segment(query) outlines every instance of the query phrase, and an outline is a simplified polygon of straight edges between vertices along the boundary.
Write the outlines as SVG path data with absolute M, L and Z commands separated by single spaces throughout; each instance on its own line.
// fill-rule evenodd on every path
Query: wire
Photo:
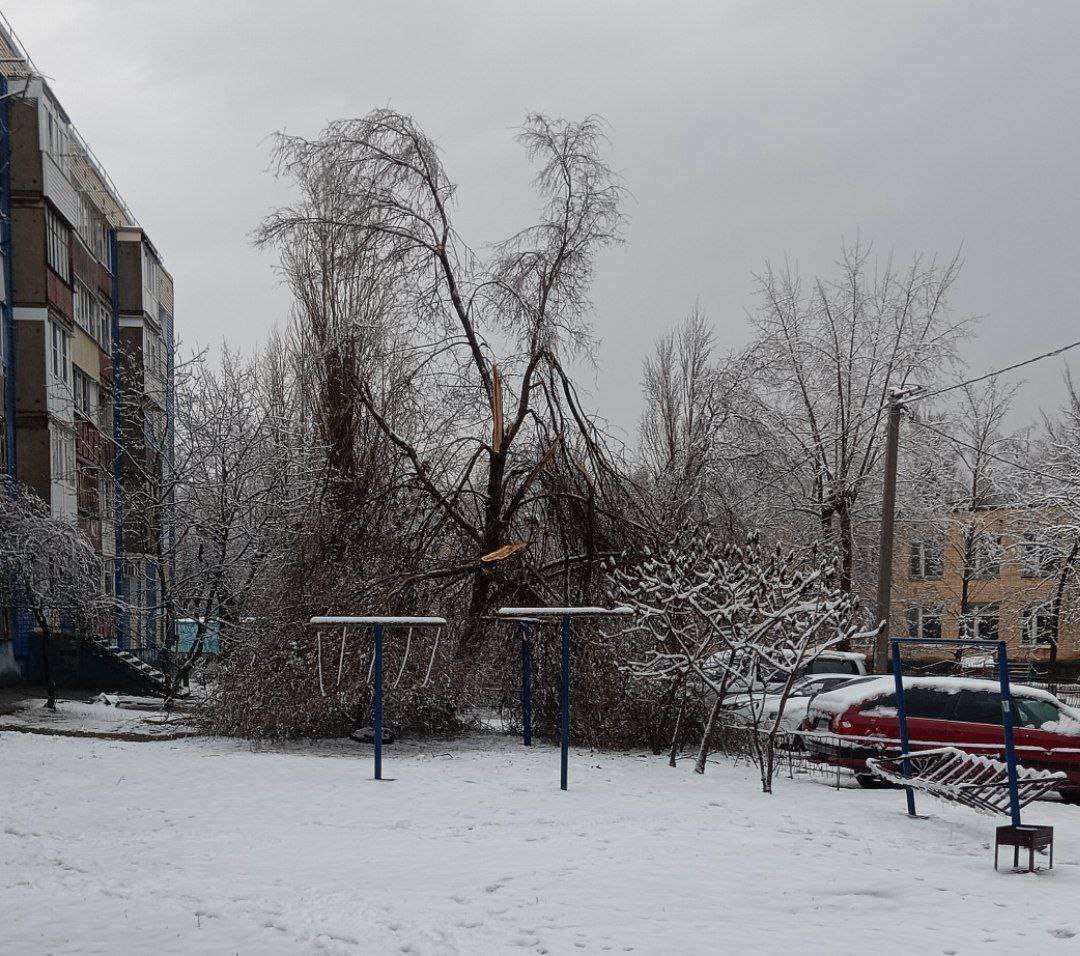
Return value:
M 1060 355 L 1080 345 L 1080 340 L 1003 368 L 989 372 L 974 378 L 928 392 L 916 394 L 902 400 L 903 405 L 933 397 L 1010 372 L 1042 360 Z
M 1021 471 L 1056 482 L 1072 485 L 1080 485 L 1078 479 L 1053 474 L 1029 467 L 1018 462 L 1004 458 L 986 450 L 970 444 L 933 426 L 926 422 L 911 417 L 910 422 L 960 446 L 1003 464 Z

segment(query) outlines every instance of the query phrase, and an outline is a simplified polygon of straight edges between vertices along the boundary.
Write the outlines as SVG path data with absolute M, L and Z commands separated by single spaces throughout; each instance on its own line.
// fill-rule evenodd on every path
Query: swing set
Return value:
M 442 629 L 446 624 L 445 618 L 435 617 L 382 616 L 319 616 L 310 618 L 309 625 L 316 627 L 317 663 L 320 692 L 326 697 L 322 659 L 322 636 L 321 627 L 342 627 L 336 687 L 340 686 L 344 662 L 346 640 L 349 627 L 373 628 L 374 652 L 368 678 L 374 677 L 373 725 L 374 737 L 374 779 L 382 781 L 383 711 L 383 648 L 385 627 L 408 627 L 404 656 L 393 686 L 397 687 L 401 681 L 409 656 L 414 628 L 436 628 L 436 634 L 423 685 L 429 682 L 439 644 Z
M 322 628 L 342 627 L 335 688 L 340 686 L 343 672 L 347 635 L 350 627 L 372 628 L 374 640 L 374 653 L 369 672 L 369 680 L 373 678 L 374 780 L 382 780 L 383 710 L 384 686 L 383 663 L 384 627 L 407 627 L 406 648 L 393 687 L 400 684 L 410 652 L 414 628 L 437 628 L 423 686 L 429 682 L 439 644 L 442 628 L 448 623 L 441 617 L 367 616 L 318 616 L 310 618 L 309 625 L 316 628 L 317 665 L 320 693 L 327 697 L 323 665 Z M 560 746 L 560 789 L 568 790 L 569 705 L 571 658 L 571 619 L 579 617 L 608 617 L 633 615 L 633 608 L 621 606 L 613 608 L 590 607 L 503 607 L 496 613 L 500 619 L 517 622 L 521 636 L 521 659 L 523 744 L 530 747 L 532 742 L 531 717 L 532 672 L 531 639 L 533 628 L 546 621 L 561 619 Z

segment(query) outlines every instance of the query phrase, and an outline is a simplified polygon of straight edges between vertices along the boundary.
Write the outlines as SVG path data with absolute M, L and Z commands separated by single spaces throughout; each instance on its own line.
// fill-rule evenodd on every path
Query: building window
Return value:
M 941 607 L 912 606 L 908 608 L 907 616 L 909 631 L 909 636 L 927 640 L 940 640 L 942 635 L 941 626 Z
M 70 251 L 69 244 L 70 232 L 68 228 L 53 211 L 46 205 L 47 260 L 49 267 L 66 282 L 70 281 Z
M 77 368 L 73 368 L 74 399 L 75 410 L 92 421 L 97 422 L 98 384 Z
M 940 540 L 930 540 L 926 541 L 912 541 L 910 545 L 909 567 L 911 579 L 932 579 L 941 578 L 943 573 L 943 548 Z
M 94 335 L 102 349 L 107 352 L 111 352 L 112 334 L 112 318 L 111 307 L 100 300 L 95 300 L 96 329 Z
M 1002 551 L 1000 537 L 987 532 L 978 532 L 972 537 L 970 549 L 968 568 L 971 577 L 981 579 L 993 579 L 999 577 Z
M 146 290 L 152 297 L 156 298 L 159 290 L 159 284 L 158 265 L 153 255 L 145 244 L 142 248 L 143 254 L 143 272 L 144 286 Z
M 978 604 L 973 606 L 968 615 L 961 620 L 961 633 L 962 637 L 978 640 L 988 640 L 995 641 L 999 640 L 999 606 L 995 604 Z
M 1062 558 L 1060 545 L 1055 536 L 1047 532 L 1029 532 L 1024 534 L 1020 544 L 1020 553 L 1022 573 L 1025 577 L 1043 577 L 1055 574 L 1060 567 Z
M 74 312 L 76 323 L 91 336 L 96 338 L 96 322 L 95 297 L 83 283 L 76 281 L 74 295 Z
M 1021 643 L 1026 646 L 1053 645 L 1056 630 L 1052 603 L 1036 603 L 1024 608 L 1021 617 Z
M 115 520 L 115 498 L 114 479 L 109 475 L 104 475 L 100 480 L 100 493 L 99 497 L 101 510 L 101 517 L 103 521 L 111 522 Z
M 106 598 L 112 599 L 116 597 L 115 580 L 115 559 L 111 558 L 104 558 L 102 562 L 102 591 Z
M 70 356 L 70 338 L 60 325 L 54 321 L 50 321 L 50 367 L 54 378 L 66 385 L 71 383 Z
M 53 423 L 50 427 L 51 445 L 51 476 L 54 481 L 70 483 L 74 482 L 75 474 L 75 444 L 74 433 Z

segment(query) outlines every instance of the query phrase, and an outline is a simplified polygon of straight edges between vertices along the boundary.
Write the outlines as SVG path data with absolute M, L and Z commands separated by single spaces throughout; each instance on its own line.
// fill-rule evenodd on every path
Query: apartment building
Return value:
M 98 621 L 97 644 L 150 657 L 163 639 L 157 611 L 159 540 L 169 533 L 166 509 L 140 514 L 147 490 L 165 487 L 171 453 L 173 314 L 172 280 L 158 251 L 7 24 L 0 22 L 0 303 L 1 404 L 0 459 L 8 475 L 37 492 L 56 516 L 77 524 L 103 559 L 102 590 L 117 610 Z M 32 671 L 32 626 L 13 608 L 0 635 L 11 643 L 7 657 Z

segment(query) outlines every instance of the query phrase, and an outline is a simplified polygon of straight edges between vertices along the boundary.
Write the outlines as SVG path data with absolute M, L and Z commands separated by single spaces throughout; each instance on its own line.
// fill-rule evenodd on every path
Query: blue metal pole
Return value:
M 568 787 L 569 710 L 570 647 L 570 614 L 564 614 L 562 621 L 561 687 L 561 777 L 560 788 L 565 791 Z
M 1011 692 L 1008 668 L 1006 643 L 999 640 L 997 650 L 1005 750 L 1010 801 L 1011 822 L 1013 826 L 1021 826 L 1021 818 L 1017 778 L 1017 765 L 1015 747 L 1014 726 L 1011 705 Z
M 522 670 L 521 703 L 523 730 L 523 746 L 531 746 L 532 731 L 531 720 L 531 625 L 523 622 L 521 626 L 521 666 Z
M 911 765 L 909 755 L 910 749 L 906 713 L 906 705 L 903 684 L 900 645 L 898 641 L 891 641 L 892 663 L 896 697 L 896 702 L 902 752 L 902 774 L 905 779 L 911 778 Z M 916 816 L 913 788 L 909 786 L 905 786 L 907 809 L 909 816 Z
M 382 780 L 382 741 L 383 693 L 383 624 L 375 624 L 374 694 L 374 752 L 375 768 L 374 775 L 376 780 Z

